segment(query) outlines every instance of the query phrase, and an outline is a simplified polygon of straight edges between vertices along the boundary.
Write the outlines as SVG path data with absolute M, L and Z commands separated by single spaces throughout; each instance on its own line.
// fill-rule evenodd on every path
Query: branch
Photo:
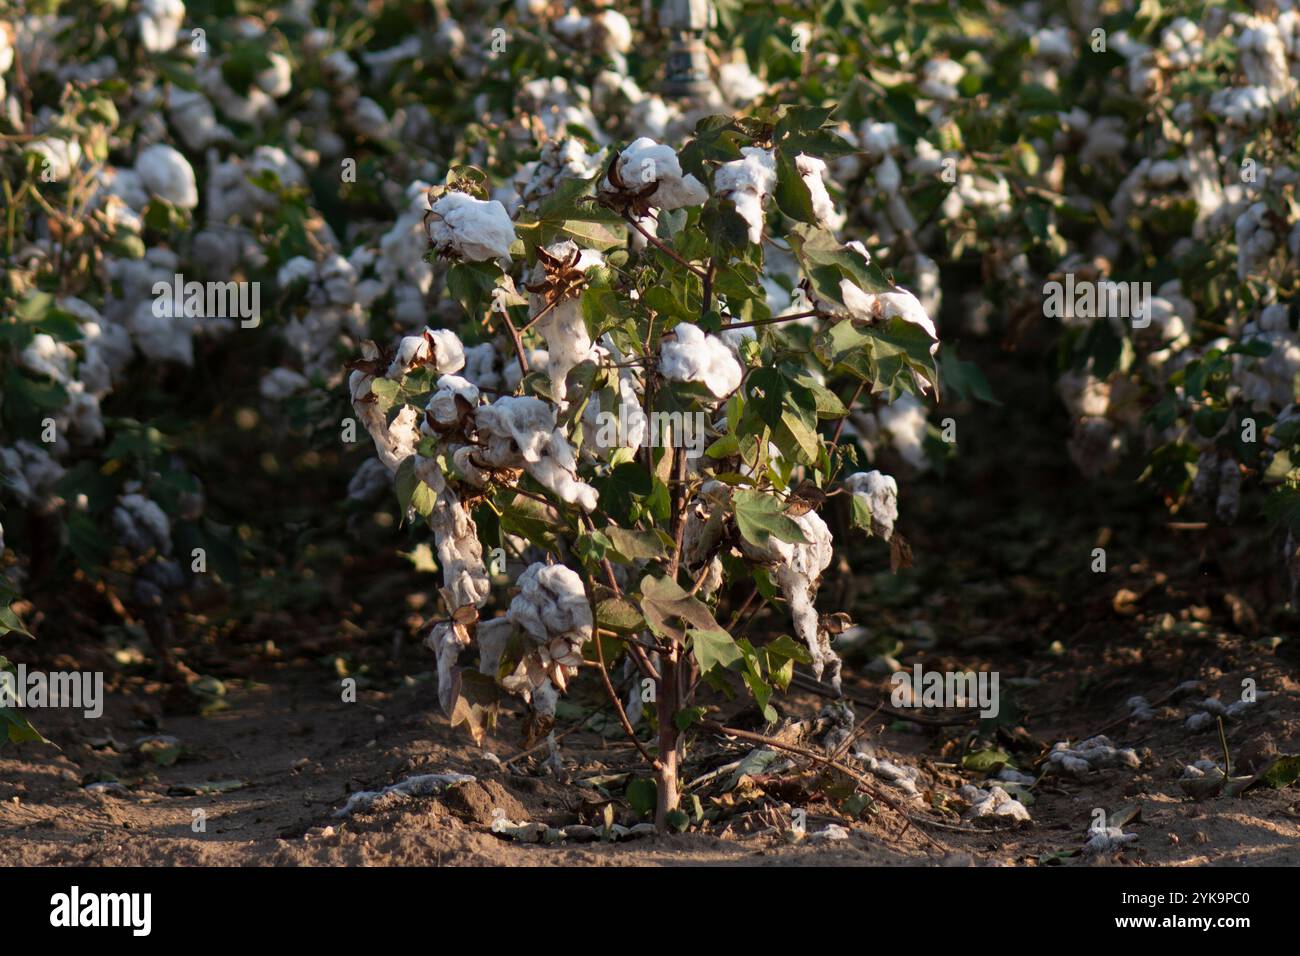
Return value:
M 909 827 L 915 820 L 903 807 L 877 789 L 875 783 L 859 772 L 837 760 L 804 748 L 782 742 L 763 735 L 725 726 L 707 719 L 699 721 L 700 726 L 719 734 L 744 740 L 796 754 L 831 767 L 850 777 L 873 798 L 891 809 L 903 818 Z M 947 848 L 918 829 L 917 833 L 936 849 L 946 852 Z
M 639 223 L 636 218 L 625 212 L 624 219 L 645 238 L 647 242 L 702 279 L 706 276 L 705 271 L 689 262 L 673 249 L 651 234 Z
M 728 324 L 721 327 L 721 331 L 763 326 L 814 317 L 827 317 L 828 313 L 815 309 L 799 313 L 789 314 L 762 319 Z

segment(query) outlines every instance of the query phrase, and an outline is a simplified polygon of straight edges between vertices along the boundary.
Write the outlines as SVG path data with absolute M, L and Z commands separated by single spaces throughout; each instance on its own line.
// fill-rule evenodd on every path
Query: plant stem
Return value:
M 661 834 L 668 831 L 668 814 L 678 809 L 680 797 L 678 787 L 677 759 L 678 731 L 674 721 L 677 687 L 678 648 L 675 646 L 661 656 L 661 679 L 659 683 L 656 705 L 659 730 L 659 764 L 656 768 L 657 792 L 655 827 Z
M 743 322 L 732 323 L 722 326 L 722 331 L 769 325 L 807 318 L 821 316 L 825 314 L 816 309 L 798 313 L 790 314 Z
M 647 242 L 696 275 L 703 279 L 706 275 L 705 271 L 689 262 L 678 253 L 649 232 L 630 214 L 625 213 L 624 218 L 631 226 L 645 238 Z

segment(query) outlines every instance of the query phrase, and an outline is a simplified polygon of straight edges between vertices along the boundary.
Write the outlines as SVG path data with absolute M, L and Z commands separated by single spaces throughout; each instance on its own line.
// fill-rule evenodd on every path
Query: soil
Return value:
M 195 673 L 219 680 L 223 696 L 178 693 L 132 648 L 142 644 L 128 612 L 115 620 L 90 586 L 28 615 L 40 640 L 5 650 L 34 668 L 104 670 L 108 703 L 100 720 L 62 709 L 33 713 L 33 722 L 57 747 L 32 742 L 0 750 L 0 846 L 7 863 L 28 865 L 1143 865 L 1300 864 L 1300 787 L 1194 801 L 1177 784 L 1183 766 L 1201 758 L 1223 761 L 1217 727 L 1195 733 L 1185 729 L 1193 701 L 1212 696 L 1239 699 L 1245 678 L 1269 694 L 1243 718 L 1226 723 L 1227 749 L 1238 768 L 1256 766 L 1272 752 L 1300 753 L 1300 682 L 1296 681 L 1296 622 L 1261 536 L 1170 526 L 1168 513 L 1135 481 L 1136 469 L 1085 485 L 1064 456 L 1066 425 L 1038 382 L 1004 394 L 998 406 L 945 405 L 959 425 L 960 454 L 943 471 L 903 482 L 901 531 L 913 546 L 915 565 L 891 574 L 887 546 L 869 541 L 827 574 L 818 607 L 846 611 L 867 630 L 863 643 L 846 650 L 845 684 L 880 756 L 921 769 L 927 804 L 913 805 L 911 824 L 878 802 L 851 818 L 833 783 L 807 763 L 724 791 L 725 775 L 691 790 L 690 783 L 717 766 L 739 758 L 752 746 L 706 733 L 693 734 L 682 773 L 689 790 L 717 817 L 687 833 L 599 843 L 528 844 L 492 833 L 499 819 L 599 825 L 637 822 L 619 779 L 609 775 L 645 772 L 604 703 L 594 674 L 576 680 L 559 714 L 566 783 L 545 772 L 538 753 L 507 763 L 522 752 L 520 709 L 507 711 L 478 747 L 439 712 L 429 656 L 418 644 L 419 598 L 404 599 L 414 580 L 409 563 L 350 564 L 311 614 L 296 610 L 238 612 L 196 599 L 184 608 L 175 639 L 178 656 Z M 1119 746 L 1136 748 L 1141 767 L 1106 769 L 1082 779 L 1045 777 L 1033 788 L 1032 822 L 992 827 L 962 821 L 956 788 L 983 775 L 961 768 L 963 753 L 1000 746 L 1022 771 L 1034 772 L 1044 755 L 1058 741 L 1076 742 L 1103 731 Z M 916 724 L 874 708 L 890 701 L 880 655 L 890 653 L 907 668 L 997 670 L 1004 692 L 1003 712 L 995 723 Z M 438 796 L 385 796 L 344 819 L 335 816 L 352 792 L 381 788 L 415 774 L 461 772 L 475 779 Z M 1104 858 L 1079 854 L 1096 809 L 1126 817 L 1138 841 Z M 761 720 L 743 696 L 707 698 L 716 718 L 760 730 Z M 847 841 L 795 840 L 790 830 L 793 809 L 807 812 L 807 831 L 838 822 L 850 831 Z M 827 700 L 797 687 L 776 701 L 788 719 L 813 717 Z M 760 641 L 788 626 L 780 609 L 761 612 L 747 627 Z M 1157 706 L 1148 722 L 1129 720 L 1126 700 L 1140 694 Z M 168 734 L 180 743 L 150 756 L 137 741 Z M 997 374 L 997 355 L 981 359 L 1001 390 L 1019 380 Z M 1161 703 L 1183 681 L 1200 681 L 1203 689 Z M 341 677 L 357 679 L 356 702 L 344 702 Z M 1093 571 L 1093 548 L 1105 549 L 1107 571 Z M 99 793 L 88 782 L 116 782 Z

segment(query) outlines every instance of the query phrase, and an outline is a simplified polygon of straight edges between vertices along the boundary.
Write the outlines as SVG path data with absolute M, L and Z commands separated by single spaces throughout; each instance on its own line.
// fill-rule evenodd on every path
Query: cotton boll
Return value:
M 890 440 L 898 454 L 910 465 L 919 471 L 928 469 L 930 464 L 924 450 L 924 439 L 928 429 L 928 419 L 925 408 L 915 396 L 904 393 L 893 402 L 879 410 L 877 414 L 880 428 L 889 435 Z
M 255 82 L 267 95 L 278 99 L 288 94 L 292 87 L 292 69 L 288 59 L 281 54 L 270 51 L 267 55 L 271 65 L 256 75 Z
M 262 377 L 259 387 L 259 394 L 268 401 L 277 404 L 286 400 L 292 395 L 309 387 L 310 383 L 307 378 L 295 370 L 283 367 L 277 367 Z
M 546 565 L 535 562 L 515 582 L 520 591 L 513 599 L 507 616 L 513 625 L 523 630 L 537 645 L 535 651 L 547 676 L 554 681 L 557 668 L 582 666 L 581 648 L 593 635 L 593 623 L 591 606 L 586 595 L 582 579 L 577 573 L 562 565 Z
M 885 156 L 876 167 L 874 174 L 875 181 L 878 189 L 882 194 L 892 197 L 898 193 L 901 186 L 901 171 L 892 156 Z
M 1059 742 L 1052 748 L 1042 769 L 1044 773 L 1067 774 L 1080 777 L 1097 770 L 1119 767 L 1137 769 L 1142 764 L 1135 751 L 1129 748 L 1116 748 L 1106 736 L 1099 735 L 1083 741 L 1072 749 L 1066 742 Z
M 726 398 L 739 387 L 743 377 L 742 369 L 729 348 L 717 337 L 708 335 L 692 324 L 680 322 L 674 330 L 675 340 L 663 339 L 660 348 L 660 373 L 670 380 L 702 383 L 718 399 Z
M 960 794 L 971 806 L 964 815 L 966 819 L 975 819 L 991 817 L 1004 817 L 1017 821 L 1028 821 L 1032 818 L 1026 807 L 1000 787 L 994 786 L 986 790 L 968 784 L 961 787 Z
M 616 168 L 626 191 L 636 192 L 652 183 L 658 184 L 649 197 L 650 204 L 664 210 L 670 210 L 703 204 L 708 198 L 708 192 L 695 176 L 683 173 L 677 156 L 671 147 L 659 144 L 646 137 L 641 137 L 631 143 L 618 157 Z M 602 189 L 614 189 L 607 179 L 602 182 Z
M 875 470 L 868 472 L 861 472 L 848 476 L 844 481 L 844 487 L 854 495 L 855 500 L 865 505 L 871 516 L 872 527 L 870 532 L 888 541 L 892 536 L 898 516 L 898 488 L 894 478 Z
M 890 292 L 874 293 L 865 292 L 848 279 L 841 279 L 839 292 L 852 317 L 871 322 L 884 321 L 898 317 L 925 330 L 933 342 L 930 348 L 931 355 L 936 352 L 940 344 L 934 323 L 915 295 L 900 286 Z
M 14 495 L 22 506 L 35 509 L 39 513 L 48 513 L 60 505 L 63 501 L 55 495 L 54 487 L 63 476 L 64 470 L 45 448 L 25 440 L 20 440 L 11 448 L 0 448 L 0 493 L 7 492 Z
M 1261 202 L 1252 204 L 1235 222 L 1235 233 L 1238 250 L 1238 262 L 1237 271 L 1239 279 L 1243 281 L 1263 263 L 1268 259 L 1277 242 L 1278 238 L 1269 226 L 1270 213 L 1267 205 Z
M 466 413 L 478 408 L 480 391 L 473 383 L 457 375 L 442 375 L 437 382 L 437 389 L 428 402 L 426 408 L 426 419 L 445 429 L 457 427 Z
M 494 345 L 490 341 L 464 348 L 465 365 L 461 372 L 464 378 L 482 389 L 497 389 L 501 385 L 500 358 Z
M 428 232 L 435 247 L 440 252 L 473 261 L 500 259 L 510 263 L 509 247 L 515 240 L 514 226 L 504 206 L 496 200 L 482 201 L 464 193 L 448 192 L 433 203 Z
M 761 243 L 764 221 L 763 206 L 777 183 L 774 155 L 772 151 L 754 147 L 742 147 L 741 152 L 743 158 L 722 164 L 715 173 L 714 182 L 715 190 L 720 197 L 730 199 L 735 203 L 737 211 L 748 224 L 750 242 Z
M 1103 827 L 1093 826 L 1086 832 L 1087 840 L 1082 851 L 1086 855 L 1102 855 L 1117 852 L 1138 839 L 1138 834 L 1124 833 L 1120 827 Z
M 77 440 L 79 445 L 92 445 L 104 440 L 104 414 L 100 412 L 98 395 L 87 392 L 86 385 L 78 381 L 68 383 L 68 403 L 61 412 L 68 418 L 68 429 Z
M 458 336 L 450 330 L 435 330 L 426 328 L 422 334 L 407 336 L 402 339 L 385 375 L 389 379 L 398 380 L 416 368 L 429 365 L 441 374 L 457 373 L 464 367 L 465 359 L 464 349 Z
M 347 493 L 348 500 L 370 502 L 375 501 L 392 487 L 393 476 L 378 458 L 367 458 L 349 481 Z
M 1268 116 L 1272 107 L 1269 93 L 1263 86 L 1222 87 L 1212 93 L 1208 106 L 1209 111 L 1221 117 L 1230 125 L 1249 129 L 1261 125 Z
M 739 107 L 745 106 L 765 95 L 767 91 L 767 84 L 752 72 L 747 61 L 741 59 L 721 64 L 718 69 L 718 89 L 724 100 L 734 106 Z
M 827 166 L 823 160 L 800 153 L 795 158 L 796 168 L 801 178 L 809 190 L 813 212 L 819 225 L 833 232 L 843 227 L 845 216 L 837 210 L 826 188 Z
M 190 150 L 201 151 L 214 144 L 229 141 L 232 137 L 230 130 L 217 122 L 216 115 L 211 103 L 202 92 L 172 88 L 169 94 L 168 115 L 172 125 L 184 143 Z
M 37 154 L 42 164 L 42 173 L 54 181 L 61 182 L 66 181 L 77 167 L 82 157 L 82 151 L 78 142 L 50 137 L 45 137 L 27 144 L 23 151 Z
M 112 514 L 112 526 L 117 539 L 128 551 L 137 556 L 143 556 L 153 551 L 162 556 L 170 555 L 172 547 L 170 522 L 165 512 L 153 501 L 139 493 L 129 493 L 121 497 Z
M 832 535 L 822 518 L 814 510 L 793 518 L 806 539 L 806 543 L 790 543 L 771 537 L 765 547 L 760 547 L 746 540 L 741 543 L 742 552 L 749 558 L 773 565 L 773 577 L 789 605 L 796 634 L 807 646 L 811 655 L 814 674 L 819 680 L 829 667 L 829 680 L 835 688 L 839 687 L 840 659 L 829 647 L 829 636 L 820 627 L 814 601 L 821 573 L 828 567 L 833 556 Z
M 18 362 L 23 368 L 37 375 L 47 376 L 59 385 L 67 384 L 71 375 L 71 367 L 76 357 L 75 352 L 66 344 L 58 341 L 46 333 L 37 333 L 19 355 Z
M 564 435 L 557 429 L 554 409 L 538 398 L 505 396 L 477 410 L 476 422 L 481 437 L 488 441 L 482 457 L 487 465 L 498 468 L 523 467 L 536 480 L 570 504 L 577 504 L 587 511 L 595 510 L 598 499 L 595 489 L 575 478 L 576 463 L 572 449 Z
M 445 485 L 435 464 L 427 459 L 417 458 L 416 475 L 434 488 L 436 500 L 431 520 L 438 560 L 443 572 L 443 590 L 452 609 L 468 606 L 481 606 L 490 594 L 490 584 L 475 524 L 459 497 Z
M 150 53 L 166 53 L 176 46 L 178 33 L 185 17 L 185 7 L 181 0 L 142 0 L 136 21 L 143 47 Z
M 553 393 L 561 409 L 565 408 L 567 391 L 566 376 L 575 366 L 593 358 L 592 344 L 577 296 L 569 296 L 552 305 L 548 300 L 549 295 L 533 293 L 530 297 L 530 315 L 536 319 L 545 309 L 546 313 L 537 321 L 536 328 L 546 341 L 548 348 L 548 362 L 547 369 Z M 575 270 L 582 271 L 604 264 L 604 257 L 596 250 L 579 250 L 575 243 L 566 240 L 549 246 L 545 252 L 566 264 L 576 256 Z M 531 283 L 535 287 L 546 279 L 546 268 L 540 261 L 534 271 Z
M 185 157 L 175 149 L 165 144 L 155 144 L 142 151 L 136 161 L 135 168 L 150 193 L 169 202 L 182 209 L 193 209 L 198 203 L 198 194 L 194 171 Z
M 590 179 L 599 167 L 599 153 L 588 155 L 581 140 L 574 138 L 554 139 L 542 144 L 538 160 L 524 165 L 514 177 L 513 181 L 522 205 L 529 210 L 535 210 L 539 204 L 551 196 L 564 180 L 572 178 Z
M 187 367 L 193 366 L 192 320 L 185 316 L 182 303 L 175 303 L 170 316 L 155 314 L 153 300 L 147 300 L 139 303 L 127 318 L 126 327 L 136 347 L 148 359 L 155 362 L 176 362 Z
M 928 61 L 923 67 L 918 89 L 922 95 L 933 99 L 949 102 L 956 100 L 959 96 L 957 85 L 965 75 L 965 69 L 959 62 L 945 58 L 936 58 Z
M 595 50 L 607 56 L 626 54 L 631 50 L 633 42 L 633 32 L 627 17 L 614 9 L 605 9 L 595 14 L 591 19 L 590 29 L 592 36 L 592 44 Z

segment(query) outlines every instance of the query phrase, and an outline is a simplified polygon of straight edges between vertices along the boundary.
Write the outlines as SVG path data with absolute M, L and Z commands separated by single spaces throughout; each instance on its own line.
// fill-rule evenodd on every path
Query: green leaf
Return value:
M 33 635 L 28 631 L 18 615 L 11 607 L 0 607 L 0 635 L 8 633 L 15 633 L 28 638 L 34 639 Z
M 724 630 L 690 630 L 688 634 L 692 651 L 703 675 L 712 671 L 715 667 L 725 669 L 742 660 L 743 656 L 734 639 Z
M 1259 776 L 1262 782 L 1275 789 L 1283 789 L 1292 785 L 1300 776 L 1300 754 L 1281 755 Z
M 743 537 L 758 547 L 767 548 L 772 536 L 784 541 L 794 543 L 807 543 L 807 539 L 799 525 L 783 513 L 783 506 L 775 496 L 752 490 L 737 490 L 732 498 L 738 528 Z
M 634 603 L 625 597 L 614 596 L 598 601 L 596 608 L 596 622 L 599 627 L 622 633 L 629 633 L 638 631 L 645 627 L 644 618 Z
M 668 622 L 679 619 L 696 630 L 703 631 L 725 632 L 706 605 L 696 597 L 690 596 L 678 585 L 670 579 L 648 575 L 641 582 L 641 609 L 647 624 L 654 633 L 682 643 L 687 636 L 683 628 Z
M 712 198 L 701 212 L 700 225 L 712 248 L 723 258 L 742 255 L 749 247 L 748 223 L 736 210 L 734 201 Z
M 783 214 L 790 218 L 806 223 L 816 224 L 817 220 L 809 188 L 800 175 L 794 162 L 782 151 L 778 151 L 777 160 L 777 185 L 775 196 L 779 208 Z
M 647 470 L 637 462 L 626 462 L 613 468 L 609 475 L 596 479 L 592 482 L 599 494 L 600 509 L 616 524 L 627 526 L 632 524 L 631 509 L 636 500 L 652 493 L 652 480 Z
M 643 818 L 653 813 L 657 803 L 657 784 L 654 779 L 647 777 L 641 777 L 630 780 L 626 787 L 625 796 L 633 812 Z
M 965 755 L 962 760 L 962 768 L 985 774 L 1001 766 L 1015 766 L 1011 756 L 1001 749 L 985 749 Z
M 6 706 L 0 706 L 0 724 L 4 725 L 8 741 L 12 743 L 37 742 L 48 744 L 53 744 L 37 730 L 33 726 L 18 708 Z
M 808 664 L 812 661 L 811 655 L 804 645 L 796 641 L 788 635 L 782 635 L 764 646 L 764 650 L 769 656 L 796 661 L 801 663 Z
M 631 563 L 637 560 L 654 560 L 665 557 L 666 535 L 661 536 L 662 532 L 627 530 L 611 524 L 604 532 L 612 544 L 621 563 Z

